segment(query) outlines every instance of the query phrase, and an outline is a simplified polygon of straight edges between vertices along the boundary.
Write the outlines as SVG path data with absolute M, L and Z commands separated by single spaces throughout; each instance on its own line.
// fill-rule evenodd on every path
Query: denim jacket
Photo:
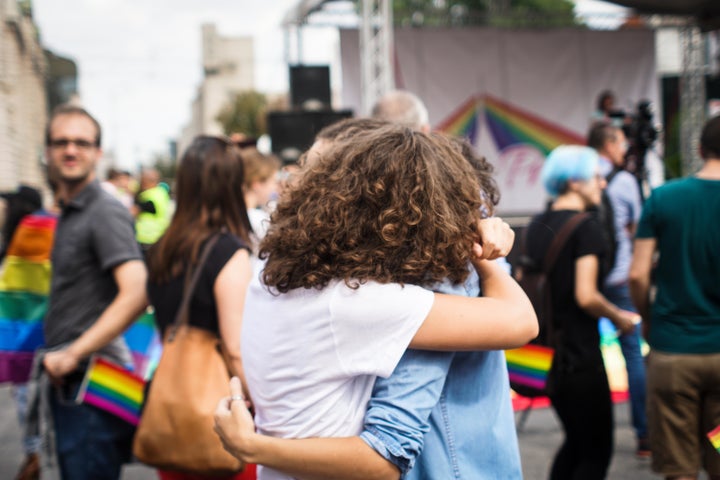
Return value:
M 465 352 L 442 352 L 407 350 L 390 378 L 377 378 L 365 419 L 365 428 L 360 437 L 401 470 L 403 479 L 462 479 L 483 480 L 522 479 L 521 463 L 510 396 L 508 375 L 503 351 Z M 478 296 L 479 282 L 474 270 L 465 285 L 455 286 L 445 283 L 434 289 L 445 293 Z

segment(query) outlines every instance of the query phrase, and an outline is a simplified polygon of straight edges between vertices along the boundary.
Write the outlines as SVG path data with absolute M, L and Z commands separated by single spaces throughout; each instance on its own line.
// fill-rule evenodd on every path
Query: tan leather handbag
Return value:
M 231 475 L 242 470 L 244 464 L 223 449 L 220 439 L 213 430 L 214 423 L 213 414 L 221 397 L 229 395 L 229 369 L 223 353 L 222 343 L 218 336 L 209 331 L 188 325 L 190 299 L 207 258 L 217 240 L 216 234 L 208 241 L 190 281 L 186 285 L 182 301 L 174 323 L 167 331 L 163 343 L 163 352 L 149 389 L 133 444 L 133 453 L 142 462 L 155 468 L 205 475 Z

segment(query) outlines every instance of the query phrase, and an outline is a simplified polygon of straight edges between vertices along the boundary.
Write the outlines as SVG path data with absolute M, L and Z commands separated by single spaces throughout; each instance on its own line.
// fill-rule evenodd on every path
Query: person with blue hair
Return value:
M 582 479 L 605 479 L 613 451 L 613 419 L 610 389 L 601 353 L 598 323 L 600 317 L 609 318 L 621 332 L 626 333 L 634 329 L 638 314 L 618 308 L 607 300 L 599 290 L 604 276 L 602 260 L 606 254 L 601 225 L 594 215 L 585 215 L 569 236 L 562 248 L 548 278 L 551 289 L 553 339 L 555 354 L 548 382 L 550 399 L 564 429 L 565 439 L 554 459 L 550 475 L 550 480 Z M 526 251 L 534 265 L 541 266 L 554 238 L 566 223 L 600 204 L 605 181 L 599 172 L 598 152 L 588 146 L 559 146 L 549 154 L 541 172 L 542 183 L 553 199 L 546 211 L 534 217 L 528 227 Z

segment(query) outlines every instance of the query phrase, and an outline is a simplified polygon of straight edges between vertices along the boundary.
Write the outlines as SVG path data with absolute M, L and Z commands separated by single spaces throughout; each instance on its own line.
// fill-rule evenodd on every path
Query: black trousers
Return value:
M 556 454 L 550 476 L 550 480 L 600 480 L 606 477 L 613 450 L 613 418 L 612 403 L 608 381 L 604 366 L 574 372 L 557 372 L 555 379 L 554 390 L 550 398 L 553 406 L 562 424 L 565 434 L 565 440 Z

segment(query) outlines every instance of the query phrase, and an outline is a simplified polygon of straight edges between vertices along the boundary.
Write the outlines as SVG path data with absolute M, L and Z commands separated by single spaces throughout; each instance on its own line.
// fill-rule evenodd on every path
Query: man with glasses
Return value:
M 600 122 L 592 126 L 588 135 L 588 145 L 597 151 L 600 157 L 600 171 L 607 181 L 605 194 L 609 203 L 609 220 L 613 224 L 606 227 L 607 234 L 613 236 L 611 250 L 615 254 L 606 273 L 603 293 L 609 301 L 623 309 L 635 311 L 630 295 L 629 286 L 629 272 L 632 255 L 632 238 L 641 213 L 642 199 L 637 180 L 632 174 L 624 170 L 625 156 L 628 147 L 627 140 L 622 129 L 610 123 Z M 636 455 L 641 458 L 649 457 L 651 453 L 647 442 L 646 395 L 646 375 L 644 359 L 641 350 L 639 324 L 632 333 L 619 336 L 619 341 L 626 365 L 627 370 L 632 422 L 637 438 L 637 446 Z
M 86 110 L 73 106 L 60 106 L 52 115 L 46 130 L 46 152 L 49 166 L 57 175 L 62 212 L 57 227 L 52 255 L 53 270 L 48 309 L 44 325 L 45 342 L 49 351 L 44 354 L 43 367 L 53 386 L 49 398 L 54 427 L 56 451 L 62 478 L 75 480 L 119 478 L 122 464 L 129 460 L 134 427 L 117 417 L 91 406 L 76 403 L 75 399 L 91 355 L 98 353 L 120 364 L 131 364 L 130 353 L 120 334 L 134 321 L 146 306 L 145 284 L 147 275 L 139 247 L 135 240 L 133 221 L 128 211 L 115 199 L 101 188 L 95 170 L 102 155 L 100 125 Z

